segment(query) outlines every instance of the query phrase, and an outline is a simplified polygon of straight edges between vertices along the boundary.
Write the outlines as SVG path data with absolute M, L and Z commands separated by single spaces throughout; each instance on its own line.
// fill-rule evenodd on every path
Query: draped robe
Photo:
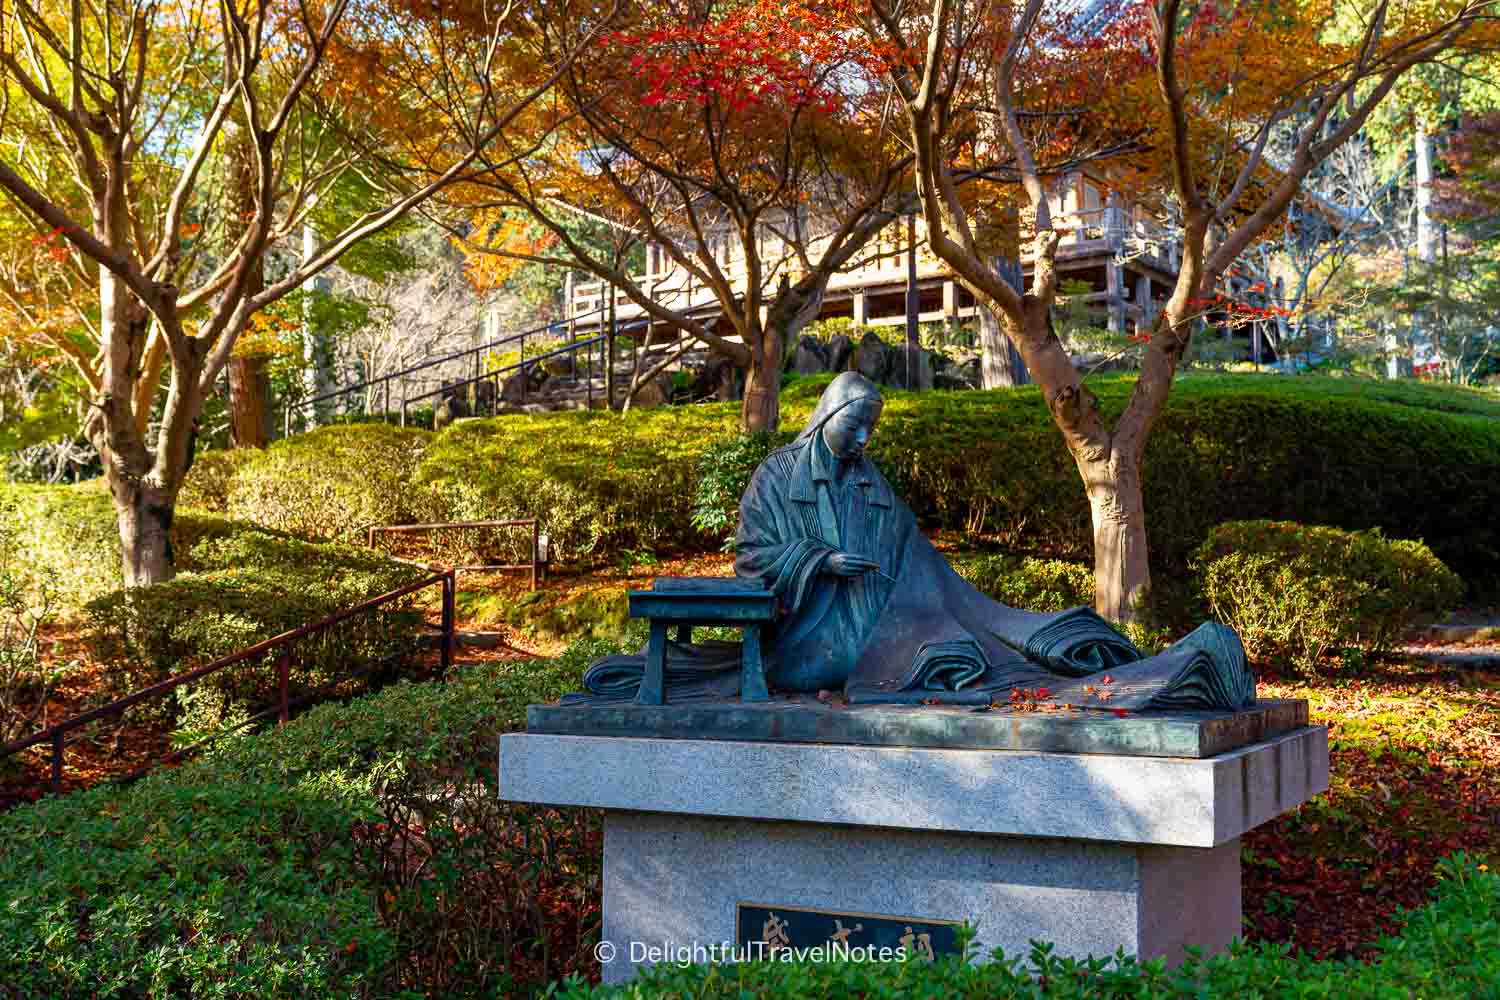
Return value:
M 1149 657 L 1086 606 L 1047 615 L 1011 608 L 982 594 L 954 571 L 918 528 L 913 514 L 867 457 L 835 460 L 818 429 L 853 396 L 822 406 L 798 440 L 772 453 L 756 471 L 741 502 L 735 569 L 738 578 L 776 593 L 784 613 L 762 633 L 766 678 L 772 693 L 840 691 L 853 703 L 944 703 L 984 705 L 1022 689 L 1042 699 L 1102 710 L 1179 709 L 1236 710 L 1254 705 L 1254 682 L 1237 636 L 1227 627 L 1210 622 L 1158 655 Z M 728 698 L 739 694 L 739 645 L 726 642 L 670 643 L 666 651 L 667 702 Z M 645 663 L 642 655 L 608 657 L 589 668 L 584 685 L 597 701 L 633 698 Z M 876 561 L 881 570 L 847 578 L 828 571 L 828 558 L 841 551 Z

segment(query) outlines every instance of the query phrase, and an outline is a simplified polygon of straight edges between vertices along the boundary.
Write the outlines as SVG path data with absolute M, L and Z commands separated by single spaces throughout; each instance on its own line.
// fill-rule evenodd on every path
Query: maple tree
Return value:
M 881 63 L 839 9 L 763 1 L 727 4 L 706 0 L 673 0 L 638 8 L 593 50 L 571 66 L 560 91 L 569 115 L 555 142 L 481 185 L 465 186 L 472 228 L 464 242 L 474 254 L 545 259 L 513 242 L 513 212 L 523 210 L 551 236 L 546 257 L 595 276 L 637 305 L 655 324 L 727 357 L 747 375 L 742 421 L 745 430 L 774 429 L 779 423 L 779 384 L 786 351 L 803 325 L 817 316 L 831 276 L 858 263 L 860 252 L 903 208 L 901 185 L 911 158 L 900 146 L 880 79 Z M 577 238 L 569 223 L 583 215 L 622 234 L 612 255 Z M 629 272 L 629 250 L 644 242 L 659 248 L 664 257 L 646 278 Z
M 1405 73 L 1457 50 L 1495 43 L 1494 0 L 1392 3 L 1387 0 L 1327 0 L 1296 6 L 1156 0 L 1121 0 L 1094 23 L 1080 26 L 1070 4 L 936 0 L 920 11 L 870 0 L 862 18 L 868 36 L 906 56 L 892 62 L 891 80 L 905 106 L 930 244 L 983 305 L 993 309 L 1037 382 L 1077 466 L 1093 512 L 1097 610 L 1116 621 L 1137 618 L 1151 584 L 1140 473 L 1142 456 L 1199 319 L 1242 254 L 1283 220 L 1312 170 L 1355 134 Z M 1109 422 L 1048 324 L 1059 286 L 1056 258 L 1060 237 L 1052 222 L 1048 174 L 1026 114 L 1047 94 L 1053 103 L 1095 111 L 1107 120 L 1141 124 L 1145 152 L 1116 167 L 1111 181 L 1134 201 L 1153 200 L 1175 213 L 1180 226 L 1180 268 L 1167 300 L 1144 339 L 1141 373 L 1123 413 Z M 1009 286 L 978 247 L 970 211 L 955 190 L 955 148 L 976 135 L 1013 158 L 1025 195 L 1023 218 L 1030 274 L 1024 291 Z M 1272 137 L 1286 137 L 1284 156 L 1267 158 Z M 1103 76 L 1111 81 L 1102 91 L 1087 91 Z
M 118 517 L 126 585 L 168 580 L 173 571 L 169 532 L 176 499 L 195 447 L 195 421 L 251 319 L 445 187 L 506 163 L 504 154 L 479 162 L 479 153 L 540 105 L 570 59 L 604 27 L 613 11 L 590 7 L 567 46 L 541 46 L 532 7 L 483 1 L 441 6 L 337 0 L 311 4 L 266 0 L 46 4 L 17 0 L 0 13 L 0 181 L 11 223 L 21 219 L 53 266 L 8 269 L 5 299 L 39 337 L 69 359 L 89 388 L 89 414 L 83 430 L 100 453 Z M 320 250 L 269 277 L 264 265 L 275 248 L 297 237 L 308 221 L 325 233 Z M 211 166 L 216 157 L 235 166 L 233 198 L 217 198 Z M 371 190 L 356 208 L 327 195 L 353 175 Z
M 1467 115 L 1449 142 L 1444 158 L 1453 170 L 1453 176 L 1439 180 L 1435 185 L 1438 198 L 1433 209 L 1439 217 L 1455 223 L 1478 239 L 1500 239 L 1500 110 L 1486 113 Z

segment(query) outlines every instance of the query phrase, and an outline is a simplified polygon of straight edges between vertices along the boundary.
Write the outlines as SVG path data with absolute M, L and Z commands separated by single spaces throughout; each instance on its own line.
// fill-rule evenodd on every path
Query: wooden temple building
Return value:
M 1063 233 L 1057 257 L 1061 280 L 1082 281 L 1091 288 L 1084 301 L 1107 316 L 1110 330 L 1127 334 L 1148 327 L 1177 276 L 1179 247 L 1166 230 L 1142 209 L 1125 204 L 1083 171 L 1063 176 L 1052 196 L 1053 225 Z M 907 323 L 907 275 L 914 241 L 918 323 L 971 321 L 978 315 L 974 300 L 927 248 L 924 224 L 919 216 L 913 222 L 903 217 L 890 225 L 858 255 L 856 265 L 830 279 L 819 318 L 849 317 L 857 326 L 899 326 Z M 700 319 L 711 319 L 721 308 L 714 294 L 681 268 L 658 246 L 648 246 L 647 272 L 634 278 L 655 300 Z M 581 334 L 603 324 L 608 291 L 603 282 L 568 282 L 567 317 Z M 738 241 L 727 235 L 715 249 L 723 270 L 743 286 L 743 267 L 736 267 Z M 621 323 L 640 318 L 644 311 L 616 289 L 615 315 Z M 777 255 L 762 253 L 768 268 L 765 287 L 773 287 L 779 272 L 770 268 Z M 790 254 L 780 267 L 796 267 L 797 261 Z M 808 255 L 816 260 L 819 249 L 815 241 Z M 908 239 L 909 228 L 914 229 L 915 241 Z

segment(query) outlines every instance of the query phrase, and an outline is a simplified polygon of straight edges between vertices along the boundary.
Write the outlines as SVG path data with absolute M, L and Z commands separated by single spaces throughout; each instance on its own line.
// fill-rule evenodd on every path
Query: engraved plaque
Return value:
M 961 921 L 815 909 L 745 902 L 736 906 L 736 943 L 743 958 L 750 960 L 812 961 L 852 960 L 857 961 L 899 961 L 910 955 L 930 961 L 940 954 L 960 954 L 958 931 Z

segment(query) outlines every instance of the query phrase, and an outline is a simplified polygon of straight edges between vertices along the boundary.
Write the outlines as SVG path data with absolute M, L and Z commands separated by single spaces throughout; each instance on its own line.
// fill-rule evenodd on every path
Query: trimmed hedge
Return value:
M 1358 532 L 1269 521 L 1242 521 L 1216 526 L 1196 555 L 1197 581 L 1213 615 L 1236 630 L 1252 658 L 1283 657 L 1305 670 L 1313 667 L 1324 652 L 1337 652 L 1360 646 L 1374 654 L 1392 649 L 1417 622 L 1439 618 L 1456 604 L 1463 592 L 1463 583 L 1419 541 L 1385 540 L 1378 529 Z
M 378 424 L 327 427 L 277 443 L 251 457 L 234 470 L 227 487 L 215 486 L 225 497 L 224 513 L 234 519 L 311 539 L 360 541 L 370 525 L 415 522 L 431 512 L 411 486 L 416 467 L 432 435 L 429 431 Z M 221 469 L 204 470 L 218 477 Z
M 1092 569 L 1077 563 L 989 553 L 960 553 L 949 559 L 951 565 L 977 589 L 1003 604 L 1040 612 L 1053 612 L 1093 603 L 1095 581 Z
M 1188 374 L 1179 378 L 1148 446 L 1144 470 L 1148 537 L 1157 581 L 1186 581 L 1192 555 L 1214 525 L 1231 520 L 1287 520 L 1425 539 L 1440 558 L 1484 595 L 1500 583 L 1500 451 L 1500 406 L 1489 395 L 1446 387 L 1323 377 Z M 464 421 L 434 436 L 377 426 L 328 428 L 275 445 L 237 474 L 229 491 L 231 513 L 263 525 L 321 537 L 345 535 L 377 520 L 539 517 L 560 560 L 584 560 L 623 550 L 710 549 L 722 542 L 723 482 L 698 495 L 703 470 L 728 482 L 749 450 L 736 443 L 738 404 L 707 404 L 619 414 L 592 411 Z M 1036 387 L 982 392 L 889 393 L 871 454 L 926 526 L 983 533 L 1008 550 L 1085 563 L 1092 561 L 1091 518 L 1077 473 Z M 798 379 L 783 392 L 783 417 L 789 431 L 802 424 L 828 380 L 827 376 Z M 1133 384 L 1130 376 L 1091 380 L 1107 419 L 1121 411 Z
M 421 578 L 428 572 L 367 550 L 243 531 L 236 535 L 204 538 L 192 550 L 190 563 L 202 571 L 179 573 L 171 582 L 114 591 L 91 600 L 85 607 L 90 629 L 89 641 L 99 659 L 115 668 L 109 682 L 118 696 L 340 611 Z M 412 645 L 421 619 L 408 597 L 294 642 L 290 693 L 293 698 L 314 692 L 349 694 L 362 689 L 374 678 L 351 679 L 354 671 L 386 661 Z M 277 689 L 273 657 L 224 669 L 199 684 L 176 690 L 174 702 L 149 704 L 145 710 L 174 717 L 189 736 L 209 732 L 268 706 Z
M 0 485 L 0 494 L 14 502 L 22 519 L 17 539 L 21 561 L 34 574 L 47 577 L 66 606 L 76 610 L 94 599 L 118 589 L 121 583 L 121 547 L 112 500 L 101 479 L 65 486 Z M 179 506 L 169 535 L 178 569 L 190 571 L 199 568 L 191 555 L 200 541 L 231 536 L 251 529 L 218 515 Z
M 668 407 L 619 415 L 595 410 L 543 415 L 512 415 L 454 425 L 438 435 L 420 464 L 416 481 L 430 490 L 451 519 L 538 517 L 559 561 L 575 561 L 620 550 L 710 546 L 713 542 L 692 525 L 697 460 L 707 444 L 732 433 L 739 422 L 737 404 L 714 404 L 702 406 Z
M 1425 538 L 1436 554 L 1481 591 L 1500 585 L 1500 472 L 1500 407 L 1481 394 L 1435 387 L 1312 377 L 1189 375 L 1179 379 L 1149 444 L 1145 462 L 1147 524 L 1153 567 L 1159 579 L 1186 579 L 1192 555 L 1214 525 L 1230 520 L 1289 520 Z M 463 513 L 502 516 L 536 513 L 567 558 L 609 549 L 714 547 L 723 535 L 701 532 L 693 520 L 698 458 L 715 449 L 733 459 L 736 410 L 731 403 L 627 414 L 574 413 L 465 422 L 438 435 L 421 462 L 418 480 L 464 499 Z M 1076 469 L 1035 387 L 984 392 L 890 393 L 870 452 L 926 526 L 985 533 L 1010 550 L 1087 563 L 1092 561 L 1091 518 Z M 804 421 L 828 379 L 801 379 L 783 393 L 783 417 L 790 429 Z M 1128 377 L 1093 382 L 1108 419 L 1123 409 L 1133 382 Z
M 302 1000 L 309 998 L 510 997 L 584 966 L 597 918 L 600 831 L 596 814 L 510 807 L 495 796 L 495 745 L 499 733 L 522 724 L 526 704 L 552 700 L 579 685 L 583 667 L 608 649 L 582 644 L 557 661 L 476 665 L 446 682 L 402 683 L 343 705 L 325 704 L 286 725 L 221 747 L 212 755 L 125 787 L 101 788 L 0 813 L 0 883 L 6 886 L 6 905 L 0 907 L 0 999 L 119 1000 L 178 996 Z
M 1356 529 L 1379 528 L 1393 535 L 1424 538 L 1442 560 L 1481 590 L 1500 584 L 1500 523 L 1489 512 L 1500 508 L 1500 420 L 1485 416 L 1457 415 L 1388 400 L 1379 385 L 1324 378 L 1191 376 L 1180 379 L 1150 439 L 1143 469 L 1148 536 L 1153 570 L 1159 579 L 1185 578 L 1191 557 L 1213 526 L 1228 520 L 1271 519 Z M 892 394 L 875 441 L 880 462 L 906 486 L 908 501 L 929 522 L 952 528 L 981 529 L 1012 549 L 1092 562 L 1091 518 L 1076 469 L 1034 388 L 1029 389 L 975 393 Z M 1110 379 L 1096 386 L 1106 418 L 1113 419 L 1128 399 L 1130 379 Z
M 916 959 L 897 963 L 825 963 L 761 962 L 723 967 L 658 965 L 636 982 L 622 987 L 592 987 L 575 977 L 558 991 L 559 1000 L 752 1000 L 820 1000 L 831 997 L 879 997 L 888 1000 L 930 1000 L 937 997 L 982 1000 L 1340 1000 L 1472 1000 L 1500 995 L 1500 879 L 1462 855 L 1443 861 L 1433 902 L 1410 913 L 1402 936 L 1381 940 L 1374 962 L 1320 960 L 1290 953 L 1287 945 L 1239 945 L 1232 953 L 1205 960 L 1192 958 L 1170 971 L 1160 959 L 1143 964 L 1126 955 L 1083 960 L 1058 957 L 1046 944 L 1035 944 L 1027 961 L 996 952 L 991 962 L 976 965 L 945 956 L 930 964 Z

